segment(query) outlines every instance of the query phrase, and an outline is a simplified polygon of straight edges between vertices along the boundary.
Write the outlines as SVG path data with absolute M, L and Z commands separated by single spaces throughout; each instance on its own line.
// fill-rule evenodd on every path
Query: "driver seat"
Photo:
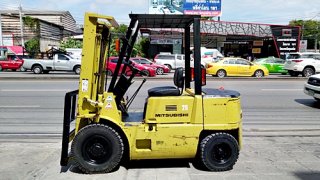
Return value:
M 172 86 L 165 86 L 152 88 L 148 90 L 148 93 L 149 97 L 153 97 L 170 96 L 177 96 L 181 95 L 183 91 L 184 83 L 183 68 L 177 68 L 175 71 L 173 80 L 176 87 Z

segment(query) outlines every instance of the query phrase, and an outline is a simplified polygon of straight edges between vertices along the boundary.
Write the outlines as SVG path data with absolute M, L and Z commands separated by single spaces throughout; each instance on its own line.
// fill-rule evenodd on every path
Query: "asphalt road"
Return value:
M 0 172 L 5 179 L 117 179 L 215 179 L 320 179 L 320 173 L 320 118 L 320 106 L 310 97 L 304 94 L 302 90 L 305 79 L 283 80 L 262 80 L 257 79 L 221 80 L 211 80 L 207 82 L 207 87 L 217 88 L 222 87 L 239 91 L 242 99 L 244 139 L 244 146 L 238 162 L 233 171 L 216 173 L 199 170 L 187 161 L 151 161 L 133 162 L 126 166 L 122 166 L 113 173 L 87 176 L 80 173 L 75 167 L 61 173 L 59 165 L 60 141 L 62 129 L 63 103 L 65 92 L 77 89 L 78 80 L 21 80 L 0 80 L 0 163 Z M 147 92 L 150 87 L 166 85 L 173 85 L 172 80 L 153 80 L 149 79 L 144 86 L 133 103 L 131 109 L 136 110 L 142 108 Z M 129 97 L 134 93 L 141 81 L 137 80 L 128 93 Z
M 268 131 L 296 130 L 299 131 L 311 130 L 317 132 L 320 136 L 320 123 L 319 119 L 320 115 L 319 106 L 313 99 L 302 92 L 304 81 L 302 80 L 284 81 L 234 80 L 208 81 L 206 87 L 232 89 L 241 92 L 243 113 L 244 130 L 250 132 L 255 131 L 259 132 Z M 4 81 L 0 82 L 0 107 L 1 111 L 0 122 L 0 134 L 10 137 L 18 136 L 22 134 L 27 135 L 42 135 L 59 137 L 61 133 L 62 123 L 64 93 L 77 89 L 78 83 L 76 80 L 49 80 L 41 81 L 20 80 L 18 81 Z M 144 102 L 147 95 L 147 89 L 157 86 L 166 85 L 174 85 L 170 80 L 153 80 L 149 79 L 144 85 L 130 108 L 132 110 L 139 110 L 143 109 Z M 134 93 L 141 81 L 137 80 L 128 92 L 129 98 Z

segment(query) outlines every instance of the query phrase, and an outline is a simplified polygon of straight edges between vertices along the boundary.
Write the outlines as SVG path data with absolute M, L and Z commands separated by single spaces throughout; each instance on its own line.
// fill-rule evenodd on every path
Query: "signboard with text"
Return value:
M 184 10 L 184 14 L 200 15 L 203 16 L 210 17 L 221 16 L 221 0 L 184 0 L 184 4 L 183 6 Z
M 281 55 L 285 55 L 285 53 L 293 52 L 297 52 L 298 50 L 298 39 L 296 38 L 289 38 L 280 37 L 276 38 L 276 43 L 277 43 L 280 54 Z
M 271 25 L 270 28 L 271 26 L 272 33 L 275 43 L 278 53 L 279 57 L 284 58 L 287 53 L 293 52 L 297 52 L 299 51 L 300 33 L 300 28 L 298 27 L 292 27 L 276 25 Z
M 221 8 L 221 0 L 149 0 L 149 14 L 183 14 L 200 15 L 204 17 L 212 17 L 221 16 L 222 13 Z

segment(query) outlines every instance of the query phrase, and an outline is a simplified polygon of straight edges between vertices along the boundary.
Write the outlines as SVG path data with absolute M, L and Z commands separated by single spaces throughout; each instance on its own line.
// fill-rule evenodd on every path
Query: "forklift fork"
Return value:
M 76 103 L 77 97 L 79 90 L 74 90 L 76 91 L 73 91 L 66 93 L 65 97 L 64 110 L 63 129 L 62 147 L 60 163 L 61 166 L 67 166 L 69 157 L 68 155 L 69 143 L 74 137 L 75 133 L 75 129 L 73 129 L 70 133 L 70 125 L 76 118 Z

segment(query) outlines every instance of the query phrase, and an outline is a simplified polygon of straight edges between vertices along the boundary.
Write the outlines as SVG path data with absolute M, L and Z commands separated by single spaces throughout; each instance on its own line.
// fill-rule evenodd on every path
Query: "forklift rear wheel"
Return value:
M 78 132 L 73 141 L 71 149 L 71 153 L 74 160 L 79 169 L 85 173 L 103 173 L 112 171 L 116 167 L 118 166 L 122 158 L 124 149 L 124 145 L 122 139 L 118 133 L 112 128 L 106 125 L 100 124 L 92 124 L 85 127 Z
M 201 161 L 206 168 L 211 171 L 224 171 L 232 169 L 238 158 L 239 154 L 239 147 L 237 141 L 234 137 L 229 134 L 225 133 L 216 133 L 214 134 L 208 135 L 207 137 L 202 140 L 200 145 L 201 149 L 200 155 Z

